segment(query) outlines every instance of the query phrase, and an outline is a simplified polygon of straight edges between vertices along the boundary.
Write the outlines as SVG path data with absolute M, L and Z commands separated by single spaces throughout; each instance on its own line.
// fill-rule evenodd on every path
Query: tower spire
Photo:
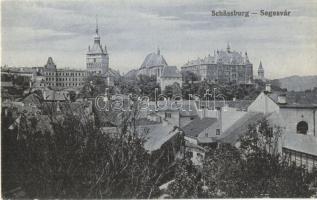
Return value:
M 230 50 L 230 43 L 228 41 L 227 46 L 227 51 L 229 54 Z
M 98 16 L 96 14 L 96 32 L 97 36 L 99 31 L 98 30 Z

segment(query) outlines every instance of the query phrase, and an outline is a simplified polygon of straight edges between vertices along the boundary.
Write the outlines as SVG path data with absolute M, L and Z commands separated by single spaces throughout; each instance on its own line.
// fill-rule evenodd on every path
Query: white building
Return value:
M 307 100 L 305 96 L 301 96 L 293 97 L 290 93 L 276 92 L 271 92 L 269 85 L 266 91 L 261 93 L 252 104 L 248 108 L 248 112 L 257 112 L 264 113 L 272 124 L 278 126 L 284 130 L 280 143 L 279 152 L 285 155 L 289 162 L 294 162 L 298 165 L 306 166 L 310 171 L 313 166 L 317 167 L 317 149 L 316 120 L 317 116 L 316 112 L 317 108 L 317 99 Z
M 182 76 L 180 72 L 178 70 L 176 66 L 165 66 L 163 69 L 162 74 L 160 78 L 160 86 L 162 91 L 165 90 L 166 86 L 173 85 L 174 83 L 178 83 L 181 88 L 182 86 Z

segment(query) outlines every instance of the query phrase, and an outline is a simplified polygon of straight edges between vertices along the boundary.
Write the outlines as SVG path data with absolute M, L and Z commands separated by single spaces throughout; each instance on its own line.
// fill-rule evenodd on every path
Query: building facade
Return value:
M 86 55 L 86 62 L 87 72 L 91 74 L 95 74 L 104 75 L 108 73 L 109 65 L 109 54 L 108 56 L 106 45 L 105 45 L 103 49 L 99 35 L 98 24 L 96 24 L 96 30 L 94 38 L 94 43 L 92 47 L 88 46 L 88 51 Z
M 175 84 L 173 83 L 178 83 L 181 88 L 182 86 L 182 76 L 178 70 L 176 66 L 165 66 L 163 69 L 162 74 L 160 78 L 160 84 L 161 90 L 165 90 L 166 86 L 169 86 Z
M 213 82 L 226 83 L 232 82 L 240 84 L 245 84 L 253 82 L 253 66 L 248 57 L 247 51 L 243 56 L 241 52 L 231 51 L 229 44 L 226 50 L 220 50 L 215 51 L 213 56 L 209 55 L 203 59 L 199 58 L 195 60 L 189 61 L 181 67 L 181 72 L 192 72 L 198 76 L 201 81 L 205 80 Z
M 314 167 L 317 167 L 317 137 L 316 128 L 317 124 L 316 120 L 317 116 L 317 100 L 308 104 L 305 100 L 306 96 L 301 96 L 297 98 L 286 92 L 287 93 L 277 92 L 268 90 L 261 93 L 248 108 L 248 112 L 260 112 L 265 114 L 267 118 L 274 126 L 281 127 L 283 131 L 280 141 L 279 152 L 291 163 L 293 162 L 297 165 L 303 166 L 310 170 Z
M 53 88 L 58 88 L 75 87 L 79 87 L 83 86 L 86 80 L 87 73 L 85 70 L 65 69 L 57 69 L 55 64 L 52 58 L 50 57 L 49 56 L 47 63 L 44 67 L 44 71 L 43 71 L 45 79 L 45 82 L 46 86 L 49 86 Z

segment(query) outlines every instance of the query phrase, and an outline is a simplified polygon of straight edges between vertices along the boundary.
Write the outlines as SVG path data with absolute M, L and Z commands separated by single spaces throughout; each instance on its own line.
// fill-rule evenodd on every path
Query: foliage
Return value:
M 172 196 L 178 198 L 198 198 L 202 196 L 209 198 L 245 198 L 266 197 L 279 198 L 310 197 L 314 193 L 310 190 L 310 186 L 316 179 L 316 171 L 309 173 L 304 168 L 288 163 L 281 157 L 277 151 L 278 139 L 281 135 L 281 129 L 277 127 L 273 131 L 266 120 L 262 120 L 256 125 L 252 125 L 244 136 L 240 138 L 241 143 L 239 149 L 228 144 L 220 144 L 216 149 L 209 149 L 205 156 L 202 171 L 202 181 L 205 187 L 201 187 L 199 179 L 200 175 L 183 170 L 176 174 L 175 182 L 171 186 L 169 191 Z M 197 187 L 205 188 L 202 193 L 197 193 Z M 179 169 L 186 168 L 187 165 L 183 164 Z M 186 191 L 184 194 L 179 191 Z
M 223 84 L 216 83 L 212 83 L 205 80 L 199 83 L 190 82 L 186 82 L 184 83 L 182 88 L 183 96 L 185 99 L 189 99 L 189 94 L 200 96 L 202 98 L 208 89 L 212 94 L 215 87 L 216 89 L 216 95 L 217 95 L 221 94 L 226 100 L 231 100 L 234 98 L 245 100 L 255 99 L 264 89 L 265 88 L 265 84 L 264 82 L 260 80 L 256 80 L 254 85 L 250 85 L 231 83 L 221 83 Z M 216 99 L 222 100 L 222 97 L 216 97 Z M 279 88 L 275 88 L 276 91 Z
M 200 198 L 204 197 L 204 192 L 202 188 L 203 184 L 201 180 L 201 175 L 200 173 L 189 159 L 186 159 L 178 163 L 176 170 L 175 179 L 168 187 L 168 191 L 172 198 Z
M 5 137 L 5 148 L 2 153 L 5 157 L 6 170 L 10 170 L 13 165 L 16 174 L 8 173 L 4 182 L 10 186 L 10 179 L 15 176 L 14 187 L 21 187 L 25 194 L 24 198 L 152 198 L 157 196 L 159 191 L 158 185 L 174 174 L 174 159 L 166 160 L 175 149 L 175 145 L 182 145 L 179 143 L 162 145 L 162 149 L 150 155 L 144 148 L 145 138 L 138 132 L 135 126 L 138 113 L 135 103 L 131 112 L 120 112 L 116 114 L 121 120 L 117 127 L 117 134 L 100 131 L 100 127 L 95 125 L 91 119 L 82 113 L 73 114 L 71 110 L 62 110 L 60 114 L 48 112 L 49 122 L 52 126 L 52 132 L 44 132 L 38 129 L 36 118 L 21 114 L 21 120 L 17 129 L 10 131 L 6 127 L 3 132 Z M 105 111 L 108 118 L 114 118 L 115 113 Z M 8 124 L 12 124 L 13 119 L 4 118 L 8 120 Z
M 156 80 L 156 78 L 157 77 L 153 76 L 140 75 L 138 78 L 137 84 L 140 89 L 141 93 L 142 96 L 146 96 L 150 98 L 152 100 L 154 100 L 155 96 L 155 91 L 157 87 L 159 89 L 160 87 Z M 158 91 L 157 94 L 158 95 L 160 91 Z
M 143 139 L 125 133 L 115 137 L 110 137 L 109 135 L 100 133 L 89 121 L 83 123 L 79 118 L 75 118 L 68 114 L 62 122 L 56 119 L 52 119 L 54 135 L 47 133 L 43 135 L 30 127 L 24 127 L 20 133 L 26 138 L 20 141 L 18 148 L 20 153 L 19 158 L 22 172 L 20 181 L 28 197 L 53 198 L 92 198 L 141 197 L 145 198 L 150 190 L 152 185 L 148 183 L 148 179 L 150 171 L 147 161 L 148 157 L 143 148 Z M 78 123 L 78 127 L 73 125 Z
M 166 87 L 164 91 L 164 95 L 170 98 L 174 97 L 179 96 L 181 95 L 182 91 L 179 84 L 178 83 L 174 83 L 173 85 L 166 86 Z
M 193 81 L 198 81 L 200 78 L 193 72 L 189 71 L 186 71 L 182 72 L 182 75 L 185 83 L 189 83 L 193 84 L 195 82 Z

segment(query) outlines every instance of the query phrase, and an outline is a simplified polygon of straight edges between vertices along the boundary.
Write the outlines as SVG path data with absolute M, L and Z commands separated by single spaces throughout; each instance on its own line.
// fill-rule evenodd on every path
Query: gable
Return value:
M 251 112 L 259 112 L 267 114 L 267 113 L 276 112 L 274 111 L 278 112 L 279 110 L 279 106 L 270 98 L 263 92 L 251 103 L 252 104 L 248 107 L 248 111 Z

